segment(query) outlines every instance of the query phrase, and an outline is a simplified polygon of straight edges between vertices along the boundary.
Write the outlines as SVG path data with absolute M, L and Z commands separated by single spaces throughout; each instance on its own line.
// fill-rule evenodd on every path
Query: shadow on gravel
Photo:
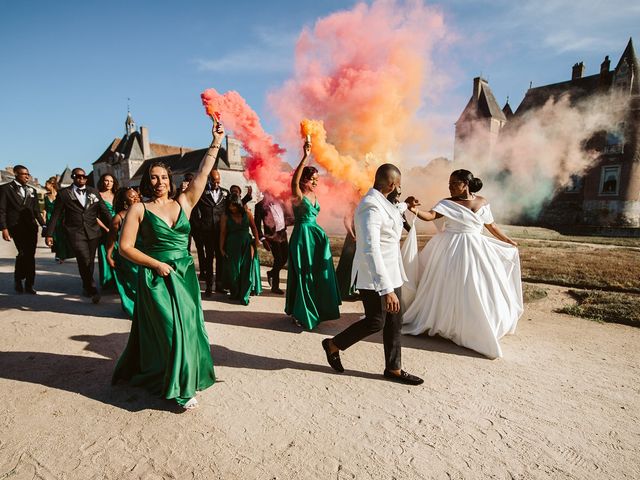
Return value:
M 359 320 L 361 314 L 353 313 L 343 313 L 340 319 L 320 323 L 315 331 L 309 332 L 294 324 L 291 318 L 285 314 L 258 312 L 249 310 L 231 311 L 218 311 L 209 309 L 204 311 L 205 322 L 234 326 L 263 329 L 288 333 L 299 334 L 305 333 L 318 336 L 318 347 L 322 353 L 320 343 L 322 338 L 335 335 Z M 438 336 L 432 337 L 425 335 L 416 336 L 402 335 L 402 346 L 406 349 L 416 349 L 454 355 L 490 360 L 474 351 L 459 346 L 449 340 Z M 382 332 L 377 333 L 363 340 L 367 342 L 382 344 Z M 383 357 L 379 361 L 384 362 Z
M 120 300 L 117 294 L 103 294 L 100 303 L 94 305 L 90 299 L 80 296 L 80 286 L 78 278 L 57 273 L 38 273 L 35 286 L 38 295 L 19 294 L 14 291 L 14 280 L 13 273 L 0 273 L 0 312 L 12 309 L 47 313 L 52 312 L 72 315 L 122 319 L 128 319 L 126 315 L 121 309 Z

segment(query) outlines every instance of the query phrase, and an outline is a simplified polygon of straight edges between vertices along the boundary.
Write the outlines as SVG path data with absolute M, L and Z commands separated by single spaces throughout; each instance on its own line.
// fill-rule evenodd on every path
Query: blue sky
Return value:
M 0 166 L 24 163 L 39 180 L 60 172 L 67 165 L 88 168 L 114 137 L 123 135 L 128 97 L 136 124 L 148 126 L 152 142 L 199 148 L 209 143 L 209 124 L 204 120 L 199 94 L 209 86 L 221 91 L 237 89 L 260 115 L 267 130 L 276 134 L 278 125 L 267 109 L 266 94 L 291 76 L 294 43 L 303 26 L 311 27 L 318 18 L 339 10 L 351 8 L 356 2 L 335 0 L 254 2 L 242 0 L 232 2 L 202 1 L 71 1 L 57 2 L 0 0 Z M 609 55 L 614 67 L 631 36 L 640 53 L 640 3 L 615 0 L 605 2 L 545 0 L 527 2 L 455 0 L 429 3 L 441 6 L 449 26 L 461 39 L 447 54 L 457 67 L 448 98 L 441 99 L 438 112 L 454 116 L 462 111 L 471 93 L 472 78 L 482 73 L 502 105 L 508 95 L 515 110 L 531 82 L 536 86 L 570 79 L 572 64 L 584 60 L 588 75 L 596 73 L 605 55 Z M 451 157 L 451 151 L 436 152 Z

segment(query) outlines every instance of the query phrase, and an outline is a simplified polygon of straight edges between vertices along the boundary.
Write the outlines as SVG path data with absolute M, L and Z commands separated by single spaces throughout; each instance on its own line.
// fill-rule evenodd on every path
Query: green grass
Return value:
M 558 312 L 602 322 L 617 323 L 636 327 L 640 327 L 640 295 L 610 292 L 575 290 L 570 290 L 569 294 L 577 301 L 577 305 L 567 306 L 559 309 Z
M 536 285 L 529 284 L 525 283 L 523 286 L 523 295 L 524 303 L 530 303 L 547 297 L 548 295 L 547 290 Z

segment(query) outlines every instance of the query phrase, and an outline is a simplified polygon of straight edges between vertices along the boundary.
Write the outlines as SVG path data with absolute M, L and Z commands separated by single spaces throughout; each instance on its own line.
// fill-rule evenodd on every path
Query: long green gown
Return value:
M 138 265 L 130 261 L 122 256 L 119 251 L 119 240 L 122 229 L 124 223 L 124 219 L 122 219 L 117 241 L 115 243 L 112 255 L 115 263 L 114 276 L 115 285 L 119 294 L 123 311 L 132 319 L 135 304 L 138 275 Z M 136 248 L 142 249 L 139 235 L 136 241 Z
M 262 291 L 259 260 L 257 252 L 252 256 L 253 237 L 250 232 L 250 225 L 247 213 L 243 212 L 242 221 L 238 224 L 231 216 L 227 217 L 225 248 L 226 254 L 224 273 L 225 283 L 230 290 L 230 299 L 239 301 L 244 305 L 248 305 L 250 295 L 259 295 Z
M 193 259 L 187 249 L 190 227 L 188 219 L 182 210 L 174 227 L 169 226 L 152 212 L 146 210 L 138 232 L 142 251 L 153 258 L 170 265 L 174 271 L 164 278 L 148 267 L 139 266 L 136 303 L 128 343 L 116 366 L 113 377 L 113 383 L 119 380 L 128 380 L 131 385 L 140 386 L 167 399 L 175 399 L 182 406 L 198 391 L 205 389 L 216 383 L 208 336 L 205 328 L 198 280 L 196 276 Z
M 299 205 L 294 206 L 295 223 L 289 243 L 289 256 L 285 312 L 292 316 L 306 328 L 310 330 L 314 328 L 322 321 L 337 319 L 340 317 L 339 307 L 341 301 L 328 237 L 324 231 L 316 222 L 316 218 L 320 210 L 319 204 L 313 205 L 305 196 Z
M 106 260 L 106 245 L 108 237 L 108 233 L 104 232 L 102 236 L 98 248 L 98 256 L 99 276 L 101 288 L 104 291 L 116 291 L 115 278 L 114 280 L 113 270 Z M 112 217 L 115 215 L 114 207 L 111 203 L 105 200 L 105 203 Z
M 53 246 L 52 250 L 55 254 L 55 258 L 59 260 L 63 260 L 76 257 L 71 246 L 68 241 L 62 225 L 63 221 L 62 216 L 54 228 L 53 232 L 49 232 L 53 239 Z M 46 217 L 46 223 L 48 225 L 55 206 L 55 200 L 51 201 L 45 194 L 44 202 Z

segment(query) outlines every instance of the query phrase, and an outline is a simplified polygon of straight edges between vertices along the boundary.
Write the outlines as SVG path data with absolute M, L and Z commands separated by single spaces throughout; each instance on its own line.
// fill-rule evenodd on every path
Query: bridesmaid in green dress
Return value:
M 248 305 L 250 295 L 259 295 L 262 290 L 260 276 L 260 267 L 256 245 L 258 234 L 252 214 L 244 207 L 240 198 L 237 194 L 233 193 L 228 198 L 225 213 L 221 219 L 220 248 L 222 254 L 225 258 L 225 267 L 224 271 L 225 283 L 230 290 L 230 299 L 238 301 L 244 305 Z
M 68 242 L 62 225 L 63 221 L 62 217 L 56 226 L 52 236 L 54 244 L 51 248 L 55 255 L 56 262 L 63 263 L 65 259 L 68 259 L 76 257 L 72 248 Z M 48 179 L 45 183 L 45 188 L 47 192 L 44 197 L 45 216 L 44 220 L 48 224 L 49 221 L 54 209 L 57 196 L 58 186 L 57 177 L 53 176 Z
M 102 291 L 114 291 L 116 287 L 112 268 L 107 260 L 106 248 L 109 238 L 110 226 L 103 224 L 98 218 L 98 222 L 104 231 L 98 247 L 98 255 L 99 277 Z M 118 184 L 114 177 L 110 174 L 106 173 L 100 177 L 97 187 L 112 217 L 114 216 L 116 211 L 113 206 L 115 195 L 118 189 Z
M 293 175 L 292 182 L 293 207 L 295 222 L 289 243 L 289 255 L 285 312 L 293 317 L 295 322 L 310 330 L 316 327 L 319 322 L 340 318 L 339 306 L 341 301 L 328 237 L 324 231 L 315 221 L 320 209 L 315 192 L 319 174 L 315 167 L 305 166 L 311 147 L 310 142 L 305 142 L 303 156 Z
M 112 381 L 127 380 L 132 385 L 141 386 L 167 399 L 173 399 L 186 410 L 197 406 L 196 393 L 214 384 L 215 377 L 208 336 L 205 327 L 198 280 L 195 271 L 193 259 L 186 249 L 190 230 L 189 215 L 202 194 L 224 137 L 224 130 L 221 124 L 216 122 L 213 128 L 213 141 L 201 163 L 198 172 L 185 191 L 175 201 L 170 169 L 162 162 L 154 162 L 144 174 L 141 184 L 141 193 L 150 201 L 132 205 L 126 215 L 120 239 L 120 253 L 129 260 L 139 265 L 137 295 L 130 336 L 126 347 L 116 366 Z M 140 249 L 134 246 L 139 235 Z
M 120 254 L 118 245 L 122 227 L 128 209 L 134 204 L 140 202 L 140 197 L 137 191 L 133 187 L 118 189 L 114 203 L 114 208 L 118 213 L 113 216 L 113 220 L 106 248 L 106 259 L 113 271 L 115 285 L 121 300 L 122 308 L 129 317 L 132 318 L 135 304 L 137 283 L 138 279 L 138 265 L 126 259 Z M 140 248 L 140 242 L 135 243 L 136 248 Z

